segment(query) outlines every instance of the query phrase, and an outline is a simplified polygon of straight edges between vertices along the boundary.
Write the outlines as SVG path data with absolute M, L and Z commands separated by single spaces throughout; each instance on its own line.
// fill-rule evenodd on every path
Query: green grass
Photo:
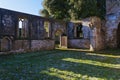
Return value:
M 83 51 L 81 50 L 76 49 L 70 50 L 62 50 L 44 51 L 34 52 L 22 54 L 3 55 L 0 56 L 0 80 L 120 80 L 120 50 L 107 50 L 96 52 Z

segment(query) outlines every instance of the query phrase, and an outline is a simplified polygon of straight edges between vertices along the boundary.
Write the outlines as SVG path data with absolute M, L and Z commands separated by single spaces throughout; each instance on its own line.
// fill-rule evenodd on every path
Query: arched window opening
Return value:
M 46 21 L 44 23 L 45 35 L 45 37 L 48 38 L 50 37 L 49 34 L 50 22 Z
M 82 29 L 83 25 L 81 23 L 77 25 L 76 32 L 76 37 L 79 38 L 83 38 L 83 33 Z
M 21 37 L 22 29 L 22 21 L 20 19 L 19 24 L 19 28 L 18 35 L 19 39 Z
M 28 36 L 28 20 L 27 19 L 19 18 L 18 27 L 18 38 L 21 38 L 19 39 L 23 38 L 27 38 Z

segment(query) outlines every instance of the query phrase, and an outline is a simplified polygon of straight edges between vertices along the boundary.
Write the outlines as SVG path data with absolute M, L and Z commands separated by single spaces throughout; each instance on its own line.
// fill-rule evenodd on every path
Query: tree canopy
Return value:
M 44 8 L 45 9 L 41 10 L 41 14 L 45 17 L 51 17 L 57 19 L 61 19 L 66 21 L 69 20 L 80 20 L 80 19 L 92 16 L 97 16 L 101 18 L 103 18 L 105 14 L 105 0 L 44 0 L 43 3 Z

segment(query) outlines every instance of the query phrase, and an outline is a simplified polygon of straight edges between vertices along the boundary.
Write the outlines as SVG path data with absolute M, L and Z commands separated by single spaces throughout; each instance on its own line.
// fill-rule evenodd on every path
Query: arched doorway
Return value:
M 60 47 L 60 38 L 62 34 L 62 30 L 59 30 L 55 31 L 55 47 L 58 48 Z
M 118 24 L 117 35 L 117 47 L 120 48 L 120 23 Z
M 11 47 L 11 40 L 7 37 L 3 37 L 5 38 L 1 39 L 1 51 L 10 51 Z

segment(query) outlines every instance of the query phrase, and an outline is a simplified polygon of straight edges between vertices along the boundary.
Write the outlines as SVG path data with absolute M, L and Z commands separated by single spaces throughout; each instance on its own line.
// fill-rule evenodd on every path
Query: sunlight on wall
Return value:
M 91 43 L 90 46 L 90 51 L 94 51 L 93 45 Z
M 42 74 L 46 74 L 50 76 L 54 76 L 65 80 L 105 80 L 102 78 L 92 77 L 87 75 L 77 74 L 71 71 L 61 70 L 54 68 L 49 68 L 49 69 L 41 72 Z
M 76 59 L 70 58 L 65 58 L 61 60 L 66 61 L 77 63 L 81 63 L 93 65 L 98 66 L 104 67 L 113 68 L 120 69 L 120 64 L 113 64 L 105 63 L 97 61 L 89 60 Z

